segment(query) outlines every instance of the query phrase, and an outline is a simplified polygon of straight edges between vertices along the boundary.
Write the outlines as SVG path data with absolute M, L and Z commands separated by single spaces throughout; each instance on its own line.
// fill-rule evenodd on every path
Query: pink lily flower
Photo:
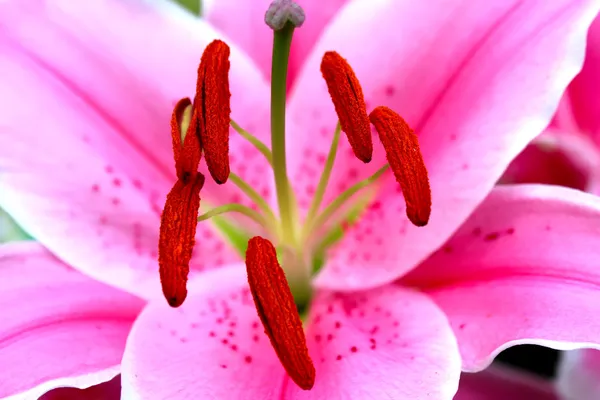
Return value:
M 370 205 L 339 243 L 328 250 L 322 271 L 308 283 L 314 290 L 304 329 L 316 372 L 313 390 L 303 391 L 288 378 L 259 323 L 239 256 L 210 222 L 199 223 L 188 298 L 181 308 L 171 309 L 160 295 L 156 256 L 161 207 L 174 178 L 168 123 L 174 102 L 192 91 L 199 55 L 209 42 L 220 36 L 231 45 L 232 117 L 261 140 L 268 139 L 268 87 L 258 51 L 261 35 L 272 34 L 261 19 L 247 20 L 240 2 L 207 4 L 207 19 L 228 16 L 221 32 L 167 4 L 149 5 L 145 2 L 16 0 L 0 3 L 0 44 L 5 63 L 0 64 L 0 150 L 0 205 L 51 252 L 31 243 L 29 248 L 2 247 L 3 276 L 2 309 L 12 313 L 0 337 L 0 357 L 11 377 L 0 382 L 0 396 L 35 395 L 66 384 L 81 388 L 113 378 L 121 366 L 123 395 L 129 398 L 364 398 L 453 398 L 461 372 L 483 370 L 502 348 L 517 343 L 540 343 L 565 349 L 598 344 L 594 319 L 599 307 L 599 279 L 592 263 L 599 245 L 600 201 L 590 195 L 567 189 L 538 186 L 491 188 L 508 164 L 547 125 L 565 87 L 581 66 L 586 30 L 600 7 L 594 0 L 500 1 L 477 5 L 461 0 L 426 2 L 355 0 L 325 14 L 316 0 L 302 2 L 310 16 L 294 41 L 288 102 L 288 173 L 302 217 L 308 212 L 337 120 L 318 68 L 323 52 L 333 48 L 349 60 L 362 84 L 369 106 L 384 104 L 399 111 L 417 130 L 434 197 L 430 225 L 419 229 L 406 222 L 404 201 L 387 173 L 373 187 Z M 266 160 L 239 135 L 231 133 L 231 168 L 271 205 L 275 195 Z M 355 160 L 342 139 L 324 200 L 327 205 L 349 186 L 370 176 L 385 162 L 378 146 L 368 166 Z M 229 203 L 251 204 L 234 184 L 211 185 L 208 178 L 201 199 L 213 206 Z M 231 28 L 246 26 L 257 37 L 236 48 Z M 314 229 L 307 253 L 319 247 L 322 229 Z M 256 226 L 232 217 L 231 221 L 256 234 Z M 21 357 L 28 352 L 36 355 L 35 369 Z M 291 284 L 303 270 L 286 270 Z M 21 265 L 32 265 L 31 273 L 22 274 Z

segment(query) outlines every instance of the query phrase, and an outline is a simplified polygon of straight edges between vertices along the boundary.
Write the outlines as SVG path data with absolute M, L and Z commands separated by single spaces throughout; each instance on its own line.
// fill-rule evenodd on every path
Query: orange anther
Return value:
M 179 307 L 185 299 L 187 294 L 186 284 L 189 271 L 189 262 L 192 256 L 192 251 L 194 246 L 198 212 L 200 204 L 200 191 L 204 183 L 204 175 L 197 173 L 186 184 L 179 178 L 167 196 L 164 210 L 161 219 L 159 242 L 159 268 L 161 284 L 165 298 L 172 307 Z
M 229 58 L 230 50 L 227 44 L 219 40 L 214 40 L 206 48 L 202 56 L 200 65 L 198 69 L 198 75 L 196 95 L 194 100 L 195 118 L 208 169 L 215 182 L 221 184 L 226 182 L 230 173 L 229 160 L 230 96 L 228 75 L 230 66 Z
M 427 172 L 419 146 L 418 138 L 404 120 L 392 110 L 382 105 L 373 110 L 369 116 L 371 122 L 375 127 L 385 150 L 387 159 L 398 183 L 400 184 L 406 203 L 406 212 L 409 219 L 415 226 L 425 226 L 428 222 L 431 211 L 431 194 Z
M 305 337 L 301 321 L 283 270 L 278 263 L 274 246 L 267 240 L 259 236 L 250 239 L 246 253 L 246 262 L 249 285 L 261 321 L 275 351 L 279 359 L 289 376 L 300 388 L 307 390 L 313 387 L 315 379 L 315 369 L 307 349 Z
M 326 83 L 342 128 L 346 135 L 356 157 L 366 163 L 371 161 L 373 149 L 369 120 L 361 86 L 354 72 L 346 60 L 340 56 L 337 52 L 329 51 L 323 57 L 321 65 L 321 71 Z

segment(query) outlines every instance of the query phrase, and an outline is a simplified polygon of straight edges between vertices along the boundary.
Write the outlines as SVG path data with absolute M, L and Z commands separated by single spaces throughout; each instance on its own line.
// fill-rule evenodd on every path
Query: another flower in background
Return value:
M 4 210 L 0 209 L 0 243 L 9 242 L 9 241 L 26 240 L 31 239 L 14 221 Z

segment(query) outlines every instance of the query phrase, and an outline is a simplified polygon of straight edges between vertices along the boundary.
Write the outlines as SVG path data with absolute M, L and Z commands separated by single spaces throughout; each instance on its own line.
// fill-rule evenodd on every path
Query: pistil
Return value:
M 291 191 L 287 176 L 286 145 L 286 125 L 285 121 L 286 109 L 287 79 L 288 61 L 293 34 L 295 27 L 291 22 L 286 22 L 281 30 L 274 30 L 274 36 L 272 62 L 271 91 L 271 148 L 273 160 L 273 169 L 282 228 L 283 240 L 289 243 L 295 243 L 295 236 L 292 210 Z

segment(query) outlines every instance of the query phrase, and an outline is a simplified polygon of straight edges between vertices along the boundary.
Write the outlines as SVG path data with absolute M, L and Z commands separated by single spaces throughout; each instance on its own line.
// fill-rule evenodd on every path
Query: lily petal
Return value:
M 2 322 L 0 329 L 0 369 L 4 371 L 0 387 L 0 398 L 14 395 L 37 398 L 51 389 L 64 386 L 85 388 L 110 380 L 119 373 L 119 366 L 129 331 L 134 320 L 144 305 L 143 300 L 93 280 L 68 267 L 53 256 L 39 244 L 30 241 L 0 245 L 0 318 Z
M 581 72 L 573 81 L 569 87 L 567 92 L 571 101 L 571 109 L 577 123 L 582 132 L 590 135 L 593 140 L 600 146 L 600 97 L 596 89 L 600 84 L 600 18 L 596 18 L 589 30 L 585 61 Z
M 244 265 L 237 265 L 202 274 L 202 278 L 188 284 L 189 294 L 184 304 L 175 310 L 162 301 L 150 303 L 135 323 L 127 343 L 122 365 L 122 397 L 135 400 L 206 398 L 216 399 L 265 399 L 278 398 L 276 394 L 281 392 L 286 375 L 262 327 L 248 285 Z
M 316 383 L 311 391 L 306 392 L 291 384 L 287 386 L 285 399 L 382 399 L 386 398 L 402 400 L 431 398 L 440 399 L 452 399 L 457 390 L 460 371 L 460 359 L 455 339 L 444 315 L 427 296 L 414 291 L 390 285 L 385 287 L 357 294 L 342 295 L 329 293 L 320 294 L 313 300 L 307 335 L 307 343 L 316 368 Z
M 592 191 L 600 187 L 600 152 L 590 138 L 577 131 L 566 131 L 555 128 L 548 128 L 544 133 L 530 143 L 511 163 L 499 181 L 504 184 L 517 183 L 538 183 L 564 186 L 582 190 Z
M 316 184 L 336 125 L 336 116 L 318 67 L 325 50 L 336 50 L 350 62 L 361 82 L 369 109 L 383 104 L 399 112 L 419 136 L 420 145 L 429 174 L 433 204 L 430 222 L 426 228 L 415 228 L 406 219 L 404 201 L 389 177 L 382 179 L 382 189 L 376 202 L 380 206 L 362 217 L 355 230 L 348 232 L 336 254 L 330 257 L 316 283 L 323 287 L 341 289 L 374 287 L 398 277 L 415 266 L 443 243 L 485 197 L 512 159 L 549 124 L 564 89 L 582 66 L 586 31 L 600 8 L 598 0 L 521 1 L 494 0 L 475 4 L 467 0 L 402 1 L 380 0 L 357 0 L 348 4 L 330 25 L 311 54 L 301 73 L 289 103 L 289 117 L 303 129 L 289 133 L 290 173 L 300 204 L 306 204 Z M 326 197 L 328 201 L 352 184 L 372 174 L 385 163 L 383 149 L 376 147 L 372 162 L 366 166 L 353 157 L 346 142 L 342 141 Z
M 465 372 L 484 369 L 500 351 L 515 344 L 532 343 L 560 349 L 571 349 L 583 347 L 600 347 L 600 323 L 597 316 L 600 311 L 600 273 L 596 262 L 600 249 L 600 198 L 568 188 L 539 185 L 498 186 L 443 248 L 403 279 L 404 284 L 419 287 L 430 295 L 446 313 L 458 338 Z
M 454 400 L 503 400 L 507 399 L 518 400 L 558 400 L 552 383 L 531 375 L 523 371 L 523 372 L 496 365 L 493 365 L 483 371 L 475 374 L 467 373 L 462 373 L 459 388 Z
M 261 70 L 265 78 L 271 78 L 271 66 L 273 31 L 264 23 L 264 15 L 272 0 L 256 0 L 250 1 L 228 0 L 205 0 L 203 4 L 204 10 L 203 16 L 212 24 L 226 34 L 239 46 L 249 54 Z M 340 9 L 349 0 L 303 0 L 298 2 L 306 14 L 306 19 L 303 25 L 295 31 L 293 45 L 291 49 L 288 70 L 288 86 L 292 86 L 301 67 L 320 36 L 323 30 Z
M 0 69 L 0 170 L 0 204 L 32 235 L 66 262 L 97 279 L 146 297 L 160 292 L 156 275 L 159 219 L 166 195 L 175 179 L 169 126 L 171 113 L 176 100 L 194 93 L 197 66 L 204 46 L 219 34 L 170 2 L 94 0 L 84 2 L 25 0 L 0 2 L 0 50 L 4 57 Z M 237 48 L 232 48 L 230 82 L 233 93 L 232 115 L 243 127 L 267 133 L 268 88 L 251 62 Z M 264 172 L 268 165 L 252 147 L 235 134 L 230 144 L 232 153 L 241 155 L 231 161 L 232 169 L 251 182 L 257 191 L 269 193 L 271 182 Z M 217 236 L 208 222 L 198 226 L 196 253 L 191 265 L 198 270 L 222 264 L 238 258 Z M 217 188 L 216 184 L 206 184 L 202 195 L 205 206 L 244 199 L 232 185 Z
M 205 273 L 196 283 L 183 306 L 175 310 L 160 302 L 150 304 L 137 320 L 128 341 L 123 361 L 122 384 L 124 397 L 135 399 L 183 399 L 193 397 L 219 399 L 273 398 L 296 399 L 346 398 L 350 395 L 366 399 L 388 397 L 398 399 L 412 399 L 427 394 L 437 399 L 451 399 L 457 389 L 460 370 L 460 359 L 455 339 L 443 313 L 423 294 L 392 286 L 358 296 L 327 294 L 314 299 L 307 334 L 307 344 L 317 371 L 315 386 L 309 391 L 302 391 L 288 377 L 276 356 L 260 323 L 247 283 L 243 266 L 235 266 Z M 389 304 L 399 305 L 392 309 Z
M 118 376 L 107 382 L 84 389 L 66 388 L 59 388 L 51 391 L 42 396 L 39 400 L 120 400 L 120 376 Z
M 559 392 L 563 400 L 592 400 L 600 398 L 600 350 L 582 349 L 563 353 L 558 371 L 557 386 Z

